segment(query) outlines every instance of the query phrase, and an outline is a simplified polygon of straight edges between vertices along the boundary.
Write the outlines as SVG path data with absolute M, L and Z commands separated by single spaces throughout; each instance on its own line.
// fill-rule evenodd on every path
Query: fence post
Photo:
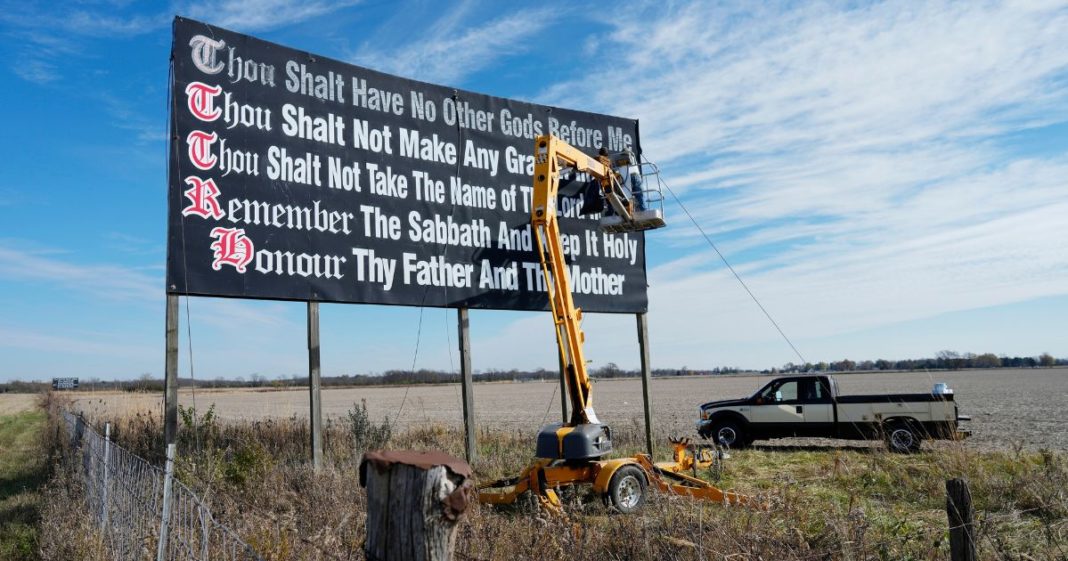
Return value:
M 210 518 L 207 508 L 202 505 L 198 505 L 198 511 L 201 528 L 201 560 L 205 561 L 209 560 Z
M 975 532 L 971 496 L 967 481 L 961 478 L 946 480 L 946 490 L 947 494 L 946 507 L 948 517 L 950 544 L 950 561 L 975 561 L 977 557 L 975 538 Z
M 448 561 L 452 557 L 456 524 L 469 504 L 477 501 L 470 479 L 472 471 L 466 462 L 439 452 L 388 451 L 365 453 L 360 466 L 360 482 L 367 488 L 367 513 L 365 551 L 367 559 L 377 561 Z
M 103 463 L 103 478 L 101 494 L 102 498 L 101 503 L 101 513 L 100 517 L 101 521 L 100 526 L 102 531 L 106 528 L 108 517 L 108 500 L 109 478 L 110 438 L 111 427 L 110 423 L 106 423 L 105 428 L 104 456 Z
M 157 554 L 157 561 L 164 561 L 167 559 L 166 552 L 167 552 L 171 499 L 174 465 L 175 447 L 175 443 L 169 443 L 167 449 L 163 495 L 160 530 Z

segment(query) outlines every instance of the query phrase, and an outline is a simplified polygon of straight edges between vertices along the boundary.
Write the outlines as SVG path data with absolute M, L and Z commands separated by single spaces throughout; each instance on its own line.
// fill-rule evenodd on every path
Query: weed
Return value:
M 240 488 L 245 487 L 246 483 L 251 480 L 263 478 L 272 466 L 271 458 L 263 447 L 253 442 L 245 445 L 230 453 L 222 468 L 223 476 L 227 482 Z
M 375 423 L 370 417 L 367 411 L 366 400 L 354 405 L 353 409 L 347 413 L 349 429 L 351 433 L 354 453 L 361 454 L 365 451 L 383 448 L 388 444 L 392 436 L 392 428 L 388 416 L 380 423 Z

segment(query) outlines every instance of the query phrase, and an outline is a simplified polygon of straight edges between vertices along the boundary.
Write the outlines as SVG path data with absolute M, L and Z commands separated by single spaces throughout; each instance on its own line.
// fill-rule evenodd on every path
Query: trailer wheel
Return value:
M 645 473 L 642 469 L 634 465 L 626 465 L 619 468 L 613 475 L 609 483 L 606 495 L 606 502 L 612 507 L 624 514 L 630 514 L 639 509 L 644 502 L 647 485 Z
M 921 435 L 912 427 L 910 423 L 900 421 L 887 424 L 885 428 L 885 433 L 886 443 L 889 450 L 896 453 L 914 453 L 920 450 L 922 439 Z

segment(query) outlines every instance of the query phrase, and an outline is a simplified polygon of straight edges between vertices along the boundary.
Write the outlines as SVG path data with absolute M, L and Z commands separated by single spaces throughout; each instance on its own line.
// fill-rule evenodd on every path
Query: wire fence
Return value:
M 79 469 L 85 488 L 85 506 L 92 521 L 97 525 L 110 554 L 117 561 L 137 560 L 178 561 L 262 561 L 261 557 L 231 530 L 213 518 L 208 506 L 190 489 L 173 476 L 174 452 L 173 444 L 168 450 L 168 460 L 165 470 L 153 465 L 110 441 L 107 428 L 103 437 L 82 417 L 65 411 L 62 416 Z

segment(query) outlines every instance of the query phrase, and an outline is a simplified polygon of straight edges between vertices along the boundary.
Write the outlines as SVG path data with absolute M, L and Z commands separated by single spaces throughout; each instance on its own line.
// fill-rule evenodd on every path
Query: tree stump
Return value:
M 367 490 L 367 535 L 364 549 L 369 561 L 448 561 L 453 555 L 456 523 L 470 503 L 477 501 L 470 479 L 472 470 L 465 462 L 440 452 L 391 451 L 387 452 L 367 452 L 360 464 L 360 482 Z

